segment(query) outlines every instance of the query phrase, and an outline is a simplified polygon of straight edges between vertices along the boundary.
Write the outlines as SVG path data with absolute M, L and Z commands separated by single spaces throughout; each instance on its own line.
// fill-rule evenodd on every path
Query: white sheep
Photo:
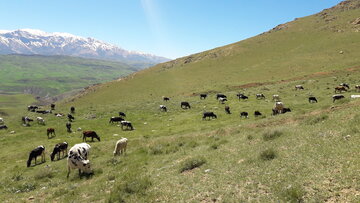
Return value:
M 126 152 L 127 143 L 128 139 L 126 138 L 122 138 L 116 142 L 115 149 L 113 153 L 115 157 L 115 155 L 120 155 Z
M 37 123 L 43 125 L 45 125 L 45 121 L 44 118 L 40 117 L 35 118 L 37 119 Z

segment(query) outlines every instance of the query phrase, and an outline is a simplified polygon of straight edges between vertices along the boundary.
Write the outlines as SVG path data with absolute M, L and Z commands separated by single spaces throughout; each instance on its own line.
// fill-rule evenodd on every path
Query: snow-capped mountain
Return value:
M 129 51 L 108 43 L 103 42 L 92 38 L 88 38 L 77 36 L 67 33 L 48 33 L 40 30 L 28 29 L 13 30 L 15 31 L 0 30 L 0 54 L 24 54 L 28 55 L 32 54 L 43 55 L 62 55 L 82 57 L 109 60 L 113 60 L 125 62 L 134 62 L 157 63 L 168 61 L 170 59 L 149 54 L 133 51 Z

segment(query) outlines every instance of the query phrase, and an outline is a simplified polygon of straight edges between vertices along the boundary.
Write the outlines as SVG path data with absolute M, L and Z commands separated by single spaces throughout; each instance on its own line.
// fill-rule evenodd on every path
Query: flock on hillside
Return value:
M 96 139 L 100 142 L 100 136 L 94 131 L 83 131 L 83 143 L 76 144 L 68 150 L 68 142 L 62 142 L 55 145 L 51 154 L 50 155 L 51 161 L 54 161 L 56 156 L 58 160 L 67 156 L 67 161 L 68 171 L 67 178 L 69 176 L 71 169 L 79 169 L 79 174 L 84 173 L 88 174 L 92 172 L 88 158 L 90 152 L 91 146 L 86 143 L 90 137 L 92 142 Z M 133 124 L 129 121 L 125 120 L 126 116 L 125 112 L 119 112 L 119 116 L 113 117 L 110 118 L 109 123 L 118 123 L 122 130 L 134 130 Z M 30 151 L 27 163 L 27 167 L 30 167 L 33 160 L 35 161 L 35 166 L 37 163 L 37 157 L 41 155 L 41 161 L 45 163 L 45 147 L 41 145 Z M 275 103 L 272 109 L 272 115 L 283 114 L 291 111 L 291 108 L 286 108 L 279 95 L 272 95 L 272 99 Z M 125 154 L 128 141 L 128 138 L 122 138 L 116 142 L 113 156 Z M 338 86 L 334 88 L 336 94 L 332 96 L 333 102 L 337 100 L 345 98 L 341 93 L 350 90 L 350 85 L 346 83 L 342 83 Z M 33 105 L 28 106 L 27 111 L 42 114 L 51 114 L 55 109 L 55 104 L 51 104 L 51 110 L 41 110 L 40 107 Z M 65 125 L 68 133 L 72 132 L 72 123 L 75 119 L 75 108 L 71 106 L 70 111 L 67 115 L 68 122 Z M 213 112 L 203 112 L 202 120 L 207 120 L 216 119 L 217 115 Z M 223 105 L 229 99 L 226 95 L 218 93 L 216 96 L 216 100 Z M 21 118 L 22 126 L 31 127 L 30 123 L 35 120 L 25 116 Z M 57 135 L 54 128 L 47 128 L 46 134 L 49 139 Z M 184 101 L 179 104 L 182 109 L 191 109 L 191 106 L 189 102 Z M 38 125 L 46 125 L 45 119 L 39 116 L 36 119 Z M 246 100 L 250 98 L 244 94 L 240 93 L 236 95 L 239 100 Z M 3 118 L 0 118 L 0 129 L 8 129 Z M 317 103 L 318 101 L 315 96 L 311 96 L 307 99 L 309 103 Z M 257 100 L 266 99 L 265 95 L 261 93 L 254 95 Z M 159 110 L 166 113 L 169 109 L 164 105 L 160 105 Z M 240 117 L 246 118 L 250 117 L 248 112 L 240 112 Z M 224 109 L 226 114 L 232 114 L 229 106 L 225 105 Z M 262 116 L 264 115 L 257 110 L 253 112 L 255 117 Z M 303 85 L 296 85 L 294 90 L 304 90 Z M 205 99 L 209 96 L 206 94 L 200 94 L 200 101 Z M 65 117 L 65 114 L 61 113 L 53 113 L 57 117 Z M 163 102 L 169 102 L 171 98 L 167 97 L 163 97 Z M 356 85 L 355 88 L 356 92 L 360 92 L 360 85 Z M 351 95 L 351 98 L 360 98 L 360 95 Z M 77 131 L 82 131 L 82 129 L 78 127 Z

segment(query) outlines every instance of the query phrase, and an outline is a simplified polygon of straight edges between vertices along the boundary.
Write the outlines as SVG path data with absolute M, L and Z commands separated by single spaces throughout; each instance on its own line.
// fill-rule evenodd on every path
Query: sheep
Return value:
M 120 155 L 125 153 L 126 152 L 127 144 L 128 139 L 126 138 L 121 138 L 121 139 L 117 141 L 115 146 L 114 153 L 113 151 L 114 156 L 116 155 Z
M 280 96 L 278 95 L 273 95 L 272 100 L 275 101 L 280 101 Z
M 40 117 L 37 117 L 36 119 L 38 124 L 41 125 L 45 125 L 45 121 L 44 118 Z

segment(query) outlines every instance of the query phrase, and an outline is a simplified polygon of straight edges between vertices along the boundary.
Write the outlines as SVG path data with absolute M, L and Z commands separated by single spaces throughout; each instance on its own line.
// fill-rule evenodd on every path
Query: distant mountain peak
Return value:
M 117 46 L 93 38 L 77 36 L 69 33 L 55 32 L 51 33 L 40 30 L 26 28 L 28 29 L 8 30 L 0 30 L 0 54 L 28 54 L 51 55 L 64 55 L 98 59 L 119 61 L 126 62 L 136 62 L 149 63 L 153 64 L 167 61 L 170 59 L 154 55 L 136 51 L 128 51 Z

